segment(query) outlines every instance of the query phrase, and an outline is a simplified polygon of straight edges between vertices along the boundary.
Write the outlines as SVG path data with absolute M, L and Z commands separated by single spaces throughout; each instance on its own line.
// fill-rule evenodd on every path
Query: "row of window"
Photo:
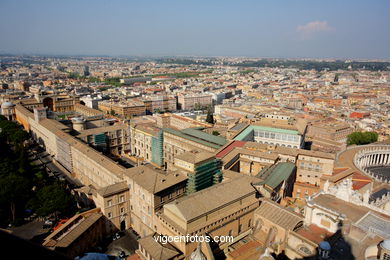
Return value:
M 281 140 L 283 141 L 298 142 L 299 140 L 299 136 L 295 135 L 291 135 L 278 133 L 270 132 L 266 131 L 254 130 L 254 136 L 257 137 L 261 137 L 271 139 Z
M 113 216 L 112 212 L 108 212 L 107 215 L 107 216 L 110 220 Z M 120 214 L 124 214 L 125 213 L 125 209 L 126 208 L 122 207 L 120 209 Z
M 311 170 L 309 171 L 314 171 L 318 172 L 322 170 L 322 166 L 318 164 L 314 165 L 310 163 L 309 164 L 305 164 L 305 162 L 301 162 L 300 164 L 300 168 L 302 169 Z
M 125 201 L 125 197 L 126 196 L 123 195 L 119 196 L 118 201 L 118 203 L 121 203 Z M 107 207 L 109 207 L 113 205 L 112 203 L 113 203 L 112 199 L 108 200 L 107 201 Z

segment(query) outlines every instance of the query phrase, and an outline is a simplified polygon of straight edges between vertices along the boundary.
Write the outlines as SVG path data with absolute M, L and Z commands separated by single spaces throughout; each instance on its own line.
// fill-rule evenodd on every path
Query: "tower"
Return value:
M 38 122 L 42 120 L 47 118 L 47 108 L 37 107 L 39 108 L 34 108 L 34 119 L 37 123 Z
M 1 106 L 1 114 L 7 118 L 7 120 L 13 120 L 14 118 L 14 109 L 15 105 L 13 103 L 9 102 L 4 102 Z

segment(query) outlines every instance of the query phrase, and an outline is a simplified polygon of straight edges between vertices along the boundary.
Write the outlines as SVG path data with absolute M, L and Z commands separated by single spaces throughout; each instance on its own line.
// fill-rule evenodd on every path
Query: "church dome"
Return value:
M 10 102 L 7 101 L 7 102 L 2 103 L 1 108 L 4 109 L 10 108 L 14 106 L 14 104 Z
M 319 247 L 324 250 L 329 250 L 327 251 L 331 250 L 331 246 L 330 246 L 329 242 L 325 241 L 322 241 L 319 243 Z
M 260 256 L 258 259 L 259 260 L 274 260 L 274 258 L 269 252 L 268 248 L 266 248 L 264 253 L 261 255 Z
M 190 257 L 188 258 L 191 260 L 207 260 L 207 259 L 203 253 L 202 252 L 200 246 L 200 245 L 199 243 L 195 251 L 191 253 Z
M 85 119 L 80 117 L 74 117 L 73 119 L 72 117 L 72 122 L 75 123 L 79 123 L 80 124 L 85 122 Z
M 390 239 L 388 239 L 384 240 L 381 244 L 381 246 L 383 249 L 390 250 Z

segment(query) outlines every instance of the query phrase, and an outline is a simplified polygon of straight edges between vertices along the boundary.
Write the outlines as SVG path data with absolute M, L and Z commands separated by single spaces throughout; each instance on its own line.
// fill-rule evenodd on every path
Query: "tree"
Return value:
M 357 145 L 362 145 L 372 143 L 377 141 L 378 139 L 378 134 L 375 132 L 355 132 L 347 136 L 347 144 L 350 145 L 356 144 Z
M 11 221 L 14 222 L 17 218 L 17 213 L 23 210 L 28 198 L 29 198 L 31 189 L 32 189 L 31 185 L 28 179 L 13 173 L 5 176 L 0 177 L 0 191 L 1 205 L 8 205 L 9 211 L 11 217 Z
M 214 124 L 214 120 L 213 113 L 212 114 L 211 110 L 210 108 L 207 112 L 206 121 L 207 123 Z
M 45 186 L 38 190 L 36 198 L 31 201 L 30 204 L 36 211 L 39 216 L 47 216 L 51 214 L 55 214 L 56 218 L 58 212 L 63 214 L 72 213 L 75 209 L 75 202 L 72 196 L 63 183 L 57 181 L 50 185 Z
M 214 131 L 213 130 L 212 135 L 217 136 L 221 135 L 220 134 L 218 131 Z

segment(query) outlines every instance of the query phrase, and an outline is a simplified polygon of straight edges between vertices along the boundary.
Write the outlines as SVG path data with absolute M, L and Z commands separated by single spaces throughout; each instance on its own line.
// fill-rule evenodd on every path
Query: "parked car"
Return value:
M 121 236 L 122 235 L 118 232 L 113 235 L 113 240 L 118 240 Z
M 46 220 L 45 221 L 42 227 L 44 229 L 51 228 L 53 225 L 53 221 L 48 219 Z
M 123 259 L 127 256 L 126 255 L 124 251 L 120 251 L 118 254 L 118 257 L 122 259 Z

